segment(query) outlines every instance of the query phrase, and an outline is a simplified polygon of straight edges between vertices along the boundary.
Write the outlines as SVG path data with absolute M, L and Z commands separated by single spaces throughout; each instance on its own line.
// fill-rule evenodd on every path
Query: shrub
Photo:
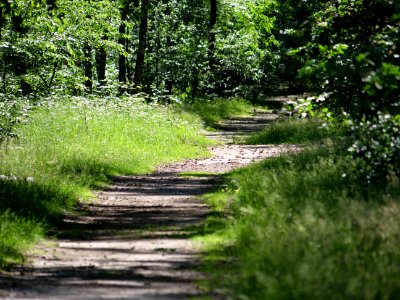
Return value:
M 27 115 L 27 111 L 29 107 L 28 102 L 21 98 L 18 99 L 10 96 L 6 97 L 4 94 L 0 94 L 0 144 L 9 139 L 17 137 L 17 134 L 14 129 L 17 124 L 24 120 Z
M 357 175 L 368 183 L 390 181 L 394 179 L 394 176 L 400 177 L 400 115 L 393 116 L 389 114 L 378 113 L 376 117 L 364 118 L 358 122 L 353 122 L 351 130 L 354 141 L 348 151 L 356 161 L 356 166 L 355 171 Z

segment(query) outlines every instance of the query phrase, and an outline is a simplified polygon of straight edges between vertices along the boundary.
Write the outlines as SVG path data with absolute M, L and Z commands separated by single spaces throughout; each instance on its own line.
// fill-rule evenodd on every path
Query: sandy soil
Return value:
M 183 299 L 203 295 L 196 283 L 203 276 L 198 270 L 199 264 L 199 253 L 190 240 L 193 230 L 207 217 L 210 208 L 195 197 L 208 191 L 219 181 L 218 173 L 223 173 L 238 167 L 288 151 L 296 151 L 298 146 L 261 146 L 225 144 L 211 148 L 213 157 L 205 159 L 194 159 L 160 167 L 155 173 L 141 176 L 121 176 L 116 178 L 113 185 L 98 193 L 96 201 L 90 204 L 81 203 L 74 213 L 66 216 L 63 225 L 58 230 L 59 239 L 44 241 L 32 251 L 26 264 L 15 268 L 6 273 L 0 273 L 0 298 L 7 299 Z M 275 120 L 279 116 L 271 113 L 263 113 L 250 118 L 238 118 L 221 125 L 221 131 L 209 134 L 209 136 L 231 144 L 239 139 Z M 204 174 L 194 177 L 177 176 L 181 172 L 195 172 Z

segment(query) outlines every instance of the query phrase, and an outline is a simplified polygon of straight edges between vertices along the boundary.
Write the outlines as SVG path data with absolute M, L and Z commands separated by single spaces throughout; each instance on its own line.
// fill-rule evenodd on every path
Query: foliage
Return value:
M 4 142 L 9 140 L 10 138 L 14 138 L 18 136 L 14 129 L 17 124 L 24 121 L 26 118 L 29 107 L 30 107 L 28 102 L 21 99 L 7 99 L 3 93 L 0 97 L 0 146 Z
M 186 93 L 190 98 L 194 99 L 200 91 L 204 91 L 207 87 L 207 70 L 208 16 L 206 1 L 200 0 L 187 0 L 183 1 L 167 1 L 160 3 L 151 10 L 150 17 L 149 47 L 146 59 L 146 83 L 148 87 L 147 91 L 151 94 L 151 88 L 154 91 L 160 91 L 163 96 L 167 95 L 172 92 L 179 94 Z
M 326 107 L 324 107 L 324 102 L 329 95 L 327 94 L 322 94 L 317 97 L 315 96 L 309 96 L 304 98 L 298 97 L 295 98 L 286 102 L 286 109 L 290 117 L 295 116 L 299 118 L 318 118 L 327 122 L 331 122 L 335 119 L 332 112 Z
M 209 93 L 220 95 L 254 97 L 262 92 L 269 91 L 286 81 L 293 81 L 300 68 L 302 77 L 315 92 L 330 92 L 329 107 L 359 113 L 390 106 L 396 101 L 395 95 L 398 91 L 398 15 L 399 5 L 395 1 L 381 0 L 370 3 L 355 0 L 320 2 L 316 1 L 230 0 L 218 1 L 218 16 L 215 31 L 215 68 L 210 71 L 208 62 L 209 24 L 209 1 L 201 0 L 170 1 L 151 1 L 148 13 L 148 39 L 145 60 L 145 75 L 142 83 L 144 91 L 158 101 L 168 102 L 171 95 L 187 94 L 191 99 Z M 79 94 L 85 91 L 85 83 L 91 80 L 99 87 L 89 92 L 117 93 L 119 84 L 129 87 L 124 90 L 130 93 L 135 90 L 132 84 L 138 48 L 140 17 L 140 2 L 108 1 L 93 2 L 69 0 L 59 0 L 49 3 L 43 1 L 19 0 L 1 5 L 2 17 L 0 59 L 3 68 L 2 77 L 3 93 L 30 95 L 53 93 Z M 106 84 L 98 78 L 99 59 L 98 54 L 105 50 Z M 117 83 L 121 60 L 126 66 L 125 82 Z
M 51 93 L 80 95 L 85 92 L 115 94 L 123 90 L 129 93 L 134 93 L 133 80 L 139 43 L 140 11 L 140 1 L 105 1 L 93 2 L 69 0 L 45 1 L 18 0 L 8 4 L 1 4 L 0 62 L 2 66 L 2 92 L 8 94 L 40 97 Z M 218 1 L 218 18 L 215 30 L 217 38 L 215 45 L 216 70 L 210 70 L 208 49 L 209 39 L 209 1 L 202 0 L 168 1 L 150 1 L 147 19 L 149 24 L 148 28 L 142 90 L 153 100 L 168 102 L 171 96 L 184 93 L 192 99 L 210 93 L 222 96 L 255 96 L 262 87 L 263 72 L 260 67 L 262 62 L 269 52 L 267 46 L 273 38 L 262 40 L 260 33 L 267 34 L 272 26 L 272 20 L 259 12 L 261 8 L 266 9 L 273 2 L 269 0 L 250 1 L 246 0 L 228 0 Z M 105 64 L 106 78 L 100 79 L 101 62 Z M 89 88 L 93 82 L 95 89 Z M 99 59 L 102 52 L 105 56 Z
M 287 0 L 275 5 L 276 12 L 264 11 L 266 15 L 276 15 L 272 31 L 279 45 L 279 59 L 274 63 L 286 66 L 290 63 L 292 70 L 286 69 L 285 73 L 295 72 L 313 95 L 323 95 L 324 102 L 303 100 L 292 103 L 297 111 L 305 115 L 325 113 L 325 117 L 343 120 L 343 112 L 350 123 L 357 124 L 350 129 L 349 136 L 355 139 L 353 143 L 358 146 L 353 148 L 352 155 L 359 163 L 353 171 L 368 181 L 371 176 L 375 178 L 385 178 L 393 163 L 390 155 L 386 155 L 384 151 L 396 153 L 396 146 L 384 143 L 389 150 L 383 150 L 378 147 L 370 147 L 368 138 L 360 138 L 363 134 L 380 141 L 374 128 L 385 131 L 385 140 L 396 140 L 395 125 L 389 122 L 381 122 L 381 115 L 390 115 L 389 119 L 395 119 L 399 109 L 400 52 L 399 54 L 400 6 L 398 1 L 384 0 L 373 1 L 341 0 L 323 2 L 313 1 L 297 1 Z M 374 133 L 367 132 L 366 128 L 370 128 Z M 366 170 L 361 174 L 358 170 Z M 368 149 L 365 155 L 364 148 Z
M 3 93 L 9 94 L 38 96 L 56 91 L 66 93 L 82 91 L 82 86 L 85 76 L 82 67 L 82 62 L 86 60 L 83 50 L 86 45 L 97 48 L 104 44 L 111 49 L 118 49 L 114 39 L 118 30 L 117 7 L 111 1 L 92 2 L 68 0 L 58 0 L 54 6 L 50 7 L 44 4 L 39 4 L 32 7 L 32 2 L 27 0 L 19 0 L 12 3 L 9 7 L 3 8 L 6 13 L 1 16 L 3 25 L 1 39 L 2 46 L 0 52 L 3 66 L 2 83 Z
M 310 76 L 315 84 L 315 88 L 319 91 L 330 93 L 328 105 L 338 110 L 343 109 L 356 118 L 361 118 L 364 114 L 370 115 L 379 110 L 386 110 L 393 111 L 398 104 L 398 96 L 399 65 L 398 55 L 399 20 L 397 15 L 400 8 L 396 2 L 384 0 L 374 2 L 354 1 L 334 1 L 326 4 L 322 10 L 316 11 L 310 16 L 313 20 L 312 39 L 305 42 L 304 47 L 298 49 L 308 56 L 308 62 L 301 72 L 302 76 Z
M 217 33 L 216 51 L 217 67 L 213 76 L 214 82 L 214 91 L 220 91 L 229 96 L 239 95 L 249 99 L 253 99 L 257 97 L 261 89 L 261 82 L 263 75 L 261 67 L 262 60 L 268 54 L 264 47 L 260 47 L 261 44 L 266 45 L 267 41 L 261 40 L 259 30 L 263 30 L 263 32 L 269 32 L 269 28 L 272 27 L 272 20 L 264 16 L 259 13 L 260 7 L 269 7 L 271 1 L 264 1 L 233 0 L 222 2 L 219 21 L 219 25 Z
M 394 116 L 387 114 L 378 113 L 377 117 L 370 119 L 364 119 L 358 122 L 352 123 L 353 143 L 349 150 L 354 159 L 357 160 L 357 168 L 354 170 L 359 177 L 369 184 L 372 182 L 387 183 L 392 183 L 397 180 L 396 177 L 400 179 L 400 115 Z

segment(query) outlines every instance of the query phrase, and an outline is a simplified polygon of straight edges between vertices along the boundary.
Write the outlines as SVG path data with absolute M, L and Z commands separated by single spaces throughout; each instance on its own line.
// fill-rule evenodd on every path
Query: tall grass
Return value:
M 204 123 L 206 127 L 213 128 L 220 120 L 226 119 L 230 117 L 239 115 L 248 114 L 253 108 L 252 104 L 244 99 L 238 98 L 234 98 L 230 99 L 215 99 L 211 100 L 203 99 L 198 99 L 190 104 L 186 103 L 182 104 L 181 108 L 189 112 L 194 113 L 200 116 Z
M 223 229 L 213 235 L 203 238 L 208 251 L 206 258 L 211 278 L 207 285 L 213 289 L 219 288 L 232 299 L 397 299 L 400 294 L 400 230 L 400 186 L 394 182 L 390 189 L 383 190 L 376 186 L 367 186 L 350 176 L 352 162 L 331 147 L 327 146 L 319 149 L 310 149 L 299 154 L 274 158 L 229 174 L 230 184 L 218 193 L 213 201 L 221 201 L 217 208 L 224 206 L 230 216 Z M 221 191 L 226 196 L 221 198 Z
M 63 210 L 69 208 L 80 198 L 89 198 L 91 190 L 108 183 L 111 176 L 119 174 L 133 174 L 151 172 L 156 165 L 179 159 L 208 155 L 205 146 L 211 143 L 197 133 L 202 128 L 200 119 L 190 114 L 165 108 L 147 105 L 135 99 L 98 99 L 73 98 L 53 101 L 43 104 L 31 113 L 28 123 L 20 125 L 18 129 L 20 138 L 0 147 L 0 205 L 0 267 L 20 259 L 22 252 L 30 242 L 34 242 L 43 231 L 45 224 L 56 224 Z
M 4 267 L 7 263 L 24 261 L 23 252 L 28 249 L 30 246 L 42 238 L 44 234 L 43 224 L 28 218 L 20 217 L 18 215 L 7 210 L 0 213 L 0 267 Z
M 330 138 L 342 135 L 344 129 L 338 125 L 336 128 L 325 124 L 322 120 L 314 119 L 285 119 L 268 125 L 265 129 L 255 134 L 248 139 L 247 144 L 275 144 L 286 143 L 291 144 L 320 141 L 325 138 Z

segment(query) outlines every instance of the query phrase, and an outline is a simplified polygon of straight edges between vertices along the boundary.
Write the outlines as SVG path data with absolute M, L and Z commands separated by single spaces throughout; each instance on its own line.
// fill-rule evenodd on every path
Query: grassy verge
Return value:
M 201 100 L 197 100 L 193 103 L 189 104 L 183 104 L 182 107 L 183 110 L 199 115 L 203 121 L 206 127 L 213 128 L 218 122 L 222 120 L 233 116 L 242 115 L 248 114 L 253 108 L 251 103 L 243 99 L 237 98 L 232 99 L 225 99 L 207 100 L 205 99 Z
M 204 284 L 211 290 L 219 290 L 233 299 L 396 299 L 400 293 L 400 248 L 400 222 L 398 218 L 400 211 L 400 188 L 394 184 L 390 189 L 383 190 L 376 186 L 366 186 L 351 177 L 351 162 L 331 147 L 326 145 L 317 149 L 310 149 L 299 154 L 270 159 L 258 164 L 233 172 L 227 176 L 230 183 L 217 193 L 207 196 L 217 211 L 223 208 L 227 215 L 224 228 L 201 239 L 207 252 L 205 260 L 211 279 Z
M 343 130 L 342 129 L 334 128 L 326 125 L 322 120 L 314 119 L 288 119 L 280 121 L 271 124 L 261 131 L 250 137 L 247 142 L 249 144 L 277 144 L 284 143 L 291 144 L 320 141 L 323 139 L 341 135 Z
M 158 164 L 184 158 L 208 155 L 205 146 L 211 143 L 197 133 L 202 128 L 200 119 L 191 114 L 175 111 L 168 108 L 152 107 L 134 99 L 92 99 L 74 98 L 48 102 L 32 112 L 28 122 L 19 126 L 18 131 L 20 138 L 0 147 L 0 268 L 12 262 L 21 261 L 23 251 L 43 234 L 45 228 L 56 224 L 64 210 L 69 208 L 80 198 L 90 198 L 90 190 L 108 183 L 111 176 L 119 174 L 133 174 L 149 172 Z

